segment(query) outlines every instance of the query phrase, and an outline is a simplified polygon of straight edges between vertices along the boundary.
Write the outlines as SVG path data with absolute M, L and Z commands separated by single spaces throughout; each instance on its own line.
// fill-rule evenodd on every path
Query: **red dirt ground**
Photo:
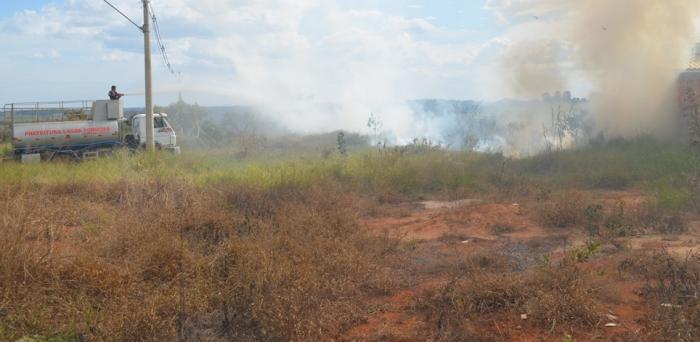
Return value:
M 413 281 L 402 289 L 388 296 L 371 299 L 378 309 L 363 324 L 352 329 L 347 335 L 347 340 L 417 341 L 422 340 L 421 333 L 426 327 L 425 317 L 411 309 L 412 302 L 423 290 L 439 286 L 448 280 L 441 270 L 452 262 L 476 252 L 497 249 L 520 243 L 535 249 L 540 249 L 555 257 L 576 246 L 584 245 L 587 238 L 582 229 L 561 229 L 545 228 L 538 224 L 534 209 L 519 203 L 491 203 L 478 200 L 464 200 L 455 202 L 425 202 L 414 205 L 407 212 L 405 204 L 395 216 L 365 219 L 364 226 L 371 232 L 399 237 L 414 248 L 406 261 L 412 271 Z M 545 331 L 524 320 L 516 313 L 493 315 L 479 319 L 476 331 L 503 336 L 502 340 L 523 341 L 560 341 L 565 334 L 570 334 L 576 340 L 609 340 L 640 329 L 636 321 L 644 315 L 646 309 L 637 293 L 643 283 L 610 276 L 605 291 L 612 299 L 605 305 L 607 320 L 599 323 L 599 327 L 590 332 L 563 327 L 553 331 Z M 690 233 L 670 236 L 650 235 L 627 238 L 630 249 L 666 249 L 670 252 L 680 255 L 700 250 L 700 222 L 690 222 Z M 634 208 L 644 203 L 644 196 L 635 192 L 609 191 L 587 193 L 605 206 L 612 206 L 621 202 L 628 208 Z M 614 274 L 619 261 L 612 255 L 593 259 L 584 266 L 606 274 Z M 616 323 L 617 327 L 605 327 L 605 323 Z

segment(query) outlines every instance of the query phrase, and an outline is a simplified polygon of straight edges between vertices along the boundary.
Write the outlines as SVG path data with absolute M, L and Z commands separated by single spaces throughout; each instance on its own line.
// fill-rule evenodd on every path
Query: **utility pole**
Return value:
M 152 94 L 152 78 L 151 55 L 150 32 L 150 23 L 149 6 L 150 0 L 142 0 L 143 6 L 144 23 L 143 26 L 139 26 L 135 21 L 130 18 L 111 3 L 110 0 L 102 0 L 137 28 L 144 33 L 144 50 L 145 72 L 145 86 L 146 90 L 145 94 L 146 116 L 146 147 L 148 151 L 155 151 L 154 130 L 154 120 Z
M 154 121 L 152 95 L 152 78 L 151 55 L 150 32 L 149 0 L 143 0 L 144 22 L 142 29 L 144 36 L 144 47 L 145 69 L 145 88 L 146 92 L 145 96 L 146 112 L 146 147 L 148 151 L 155 151 L 154 132 Z

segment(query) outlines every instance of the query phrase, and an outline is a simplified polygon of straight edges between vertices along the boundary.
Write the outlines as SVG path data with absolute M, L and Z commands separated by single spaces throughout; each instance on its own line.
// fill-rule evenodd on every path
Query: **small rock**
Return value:
M 527 314 L 521 314 L 520 317 L 522 320 L 527 320 L 528 316 Z
M 605 327 L 616 327 L 620 324 L 616 323 L 611 323 L 613 322 L 605 324 Z
M 469 240 L 465 240 L 460 243 L 464 244 L 467 244 L 471 241 Z

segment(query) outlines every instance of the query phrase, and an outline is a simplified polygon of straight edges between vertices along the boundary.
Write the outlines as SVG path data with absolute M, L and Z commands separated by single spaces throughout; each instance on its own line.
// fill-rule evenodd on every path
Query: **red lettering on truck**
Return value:
M 60 130 L 34 130 L 32 131 L 26 131 L 24 132 L 24 136 L 37 136 L 54 135 L 58 135 L 62 134 Z
M 110 131 L 110 127 L 89 127 L 85 129 L 85 133 L 101 133 L 108 132 Z
M 99 127 L 75 128 L 56 129 L 38 130 L 28 130 L 23 133 L 25 137 L 43 136 L 58 135 L 73 135 L 78 134 L 95 135 L 104 133 L 108 133 L 112 132 L 112 128 L 108 126 L 97 126 Z

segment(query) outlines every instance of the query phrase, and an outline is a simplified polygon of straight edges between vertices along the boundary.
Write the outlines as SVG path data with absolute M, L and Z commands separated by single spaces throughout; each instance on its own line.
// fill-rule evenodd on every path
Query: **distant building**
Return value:
M 678 80 L 677 87 L 678 103 L 681 110 L 686 110 L 688 107 L 700 104 L 700 44 L 697 44 L 690 62 L 687 69 L 679 75 Z
M 694 55 L 690 63 L 689 68 L 690 69 L 696 70 L 700 70 L 700 43 L 697 43 L 695 47 Z
M 697 44 L 687 69 L 678 76 L 676 92 L 677 98 L 677 124 L 678 132 L 684 135 L 689 134 L 689 138 L 696 143 L 700 143 L 697 139 L 700 134 L 700 102 L 700 44 Z

